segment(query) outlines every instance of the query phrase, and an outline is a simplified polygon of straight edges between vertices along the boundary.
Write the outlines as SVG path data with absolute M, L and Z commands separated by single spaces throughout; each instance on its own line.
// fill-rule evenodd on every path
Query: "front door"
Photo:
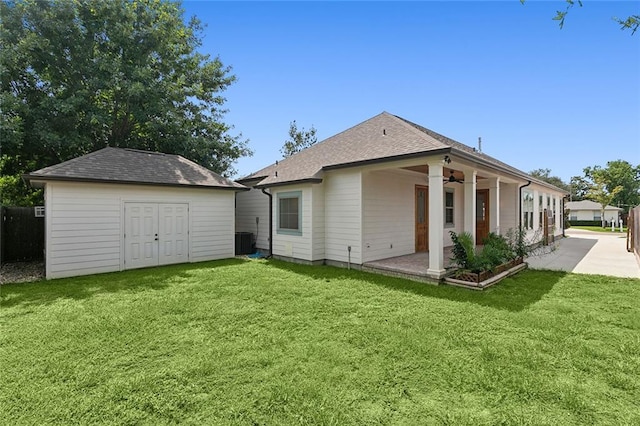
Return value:
M 416 186 L 415 191 L 415 252 L 423 252 L 428 250 L 428 187 L 424 186 Z
M 153 266 L 184 262 L 188 262 L 188 204 L 142 203 L 125 203 L 125 233 L 124 237 L 125 257 L 125 269 L 130 269 Z
M 476 244 L 480 245 L 488 235 L 490 226 L 489 217 L 489 189 L 483 189 L 481 190 L 477 190 L 476 195 Z

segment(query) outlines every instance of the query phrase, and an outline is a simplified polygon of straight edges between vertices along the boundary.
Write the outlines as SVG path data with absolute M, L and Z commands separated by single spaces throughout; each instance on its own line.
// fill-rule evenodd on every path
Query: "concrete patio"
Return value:
M 616 233 L 596 232 L 570 228 L 565 231 L 567 238 L 556 241 L 556 250 L 541 256 L 533 256 L 526 259 L 531 269 L 546 269 L 588 274 L 595 274 L 629 278 L 640 278 L 640 268 L 633 254 L 626 251 L 626 234 Z
M 428 276 L 427 271 L 429 267 L 429 252 L 420 252 L 412 254 L 384 259 L 364 263 L 362 269 L 366 271 L 378 273 L 391 276 L 406 278 L 418 281 L 432 283 L 438 283 L 438 281 Z M 452 247 L 445 247 L 443 251 L 445 268 L 448 269 L 452 267 L 451 261 L 452 253 L 451 254 Z

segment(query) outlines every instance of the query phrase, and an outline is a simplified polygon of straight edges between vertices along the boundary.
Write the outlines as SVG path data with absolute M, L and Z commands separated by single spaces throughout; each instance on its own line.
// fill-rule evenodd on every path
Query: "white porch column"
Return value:
M 476 182 L 477 172 L 473 169 L 463 169 L 464 177 L 464 231 L 470 233 L 474 242 L 476 240 Z
M 490 211 L 489 215 L 490 221 L 490 231 L 500 235 L 500 177 L 489 178 L 489 199 Z
M 428 215 L 429 221 L 429 231 L 428 235 L 429 251 L 429 267 L 427 271 L 428 275 L 434 278 L 440 278 L 445 274 L 444 263 L 443 243 L 444 227 L 444 216 L 443 163 L 443 159 L 439 158 L 427 161 L 429 172 L 429 184 L 428 199 L 429 211 Z

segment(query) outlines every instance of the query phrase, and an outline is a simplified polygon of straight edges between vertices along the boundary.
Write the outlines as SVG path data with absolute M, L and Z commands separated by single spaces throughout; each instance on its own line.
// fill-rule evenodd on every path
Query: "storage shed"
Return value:
M 234 257 L 234 214 L 235 192 L 248 189 L 180 156 L 132 149 L 106 148 L 86 155 L 30 173 L 23 178 L 35 187 L 45 187 L 45 254 L 47 279 L 125 270 L 144 267 L 227 258 Z

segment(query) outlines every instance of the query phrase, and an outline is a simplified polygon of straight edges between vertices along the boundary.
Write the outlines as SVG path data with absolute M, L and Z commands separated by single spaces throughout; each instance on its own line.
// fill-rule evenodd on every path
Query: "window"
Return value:
M 444 205 L 445 209 L 445 227 L 454 227 L 454 190 L 447 188 L 445 191 L 445 201 Z
M 539 195 L 539 228 L 542 228 L 543 226 L 543 216 L 544 212 L 543 203 L 543 196 L 541 195 Z
M 600 221 L 602 220 L 602 216 L 600 211 L 594 211 L 593 216 L 593 220 L 596 221 Z
M 555 226 L 556 220 L 556 198 L 554 195 L 553 200 L 553 211 L 552 209 L 553 215 L 553 223 Z
M 35 217 L 44 217 L 45 215 L 45 207 L 43 206 L 36 206 L 35 208 L 34 206 L 34 211 Z
M 523 229 L 533 229 L 533 209 L 534 197 L 532 192 L 524 190 L 522 194 L 522 198 L 521 203 L 522 203 L 523 221 Z
M 277 193 L 278 203 L 278 227 L 277 231 L 279 234 L 302 235 L 301 228 L 301 203 L 302 195 L 301 191 L 297 191 L 293 192 Z

